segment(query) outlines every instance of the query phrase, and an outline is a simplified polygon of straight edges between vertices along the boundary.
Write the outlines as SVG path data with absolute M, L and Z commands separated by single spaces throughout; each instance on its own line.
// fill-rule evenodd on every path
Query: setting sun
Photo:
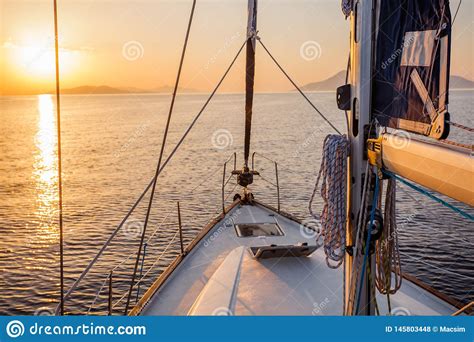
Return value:
M 55 70 L 54 41 L 53 38 L 43 42 L 28 44 L 18 44 L 11 42 L 6 42 L 3 47 L 8 51 L 6 61 L 19 72 L 30 78 L 49 79 L 54 74 Z M 76 51 L 60 48 L 59 55 L 61 66 L 61 73 L 64 77 L 68 77 L 76 70 L 80 61 L 80 51 Z
M 49 76 L 54 70 L 54 53 L 49 47 L 31 46 L 26 46 L 19 49 L 20 58 L 19 62 L 25 70 L 33 75 L 40 76 Z

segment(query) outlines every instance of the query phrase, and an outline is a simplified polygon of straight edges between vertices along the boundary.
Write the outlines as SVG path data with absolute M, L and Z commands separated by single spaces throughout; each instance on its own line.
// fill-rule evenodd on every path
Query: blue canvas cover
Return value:
M 376 0 L 376 28 L 372 94 L 372 113 L 381 125 L 396 128 L 402 128 L 426 135 L 430 135 L 429 127 L 432 123 L 436 115 L 444 115 L 448 117 L 447 111 L 449 80 L 449 67 L 451 36 L 451 15 L 448 0 Z M 440 135 L 446 135 L 448 130 L 447 123 Z

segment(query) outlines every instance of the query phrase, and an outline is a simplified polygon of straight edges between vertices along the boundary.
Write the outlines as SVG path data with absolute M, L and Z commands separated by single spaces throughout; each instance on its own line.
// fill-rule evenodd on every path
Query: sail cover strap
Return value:
M 378 0 L 377 5 L 377 26 L 374 75 L 373 82 L 373 101 L 372 105 L 373 115 L 381 125 L 404 129 L 439 139 L 446 137 L 448 132 L 447 113 L 451 32 L 451 16 L 449 6 L 449 0 L 420 1 L 416 0 Z
M 251 125 L 252 125 L 252 112 L 254 92 L 255 59 L 255 52 L 257 32 L 256 30 L 257 24 L 257 0 L 248 0 L 248 19 L 247 34 L 246 57 L 246 92 L 245 115 L 245 129 L 244 154 L 245 166 L 248 167 L 248 162 L 250 151 Z

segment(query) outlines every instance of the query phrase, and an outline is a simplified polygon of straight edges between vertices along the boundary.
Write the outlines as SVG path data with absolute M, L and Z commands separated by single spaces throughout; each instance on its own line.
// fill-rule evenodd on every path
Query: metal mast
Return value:
M 248 19 L 247 32 L 246 55 L 246 81 L 245 116 L 245 138 L 244 153 L 245 167 L 248 168 L 248 162 L 250 151 L 251 128 L 252 120 L 252 112 L 254 92 L 255 59 L 255 55 L 257 31 L 257 0 L 248 0 Z
M 350 48 L 351 60 L 350 69 L 351 99 L 349 117 L 349 137 L 351 144 L 350 166 L 348 184 L 349 193 L 348 200 L 348 222 L 346 234 L 346 240 L 347 250 L 351 251 L 355 243 L 358 217 L 362 202 L 362 195 L 367 161 L 366 156 L 366 142 L 369 134 L 371 106 L 371 87 L 373 42 L 374 0 L 361 0 L 356 2 L 350 16 L 351 27 Z M 344 265 L 345 285 L 344 291 L 345 297 L 345 313 L 350 314 L 353 310 L 354 303 L 349 301 L 350 295 L 350 282 L 353 271 L 353 253 L 346 253 Z M 374 311 L 370 290 L 367 285 L 368 274 L 366 272 L 360 300 L 359 311 L 354 314 L 365 315 L 371 315 Z M 370 265 L 374 265 L 372 255 L 368 261 Z M 373 273 L 374 267 L 369 268 Z
M 249 169 L 250 142 L 251 138 L 252 114 L 253 107 L 254 89 L 255 63 L 255 55 L 257 35 L 257 0 L 248 0 L 248 19 L 247 30 L 246 53 L 246 79 L 245 114 L 245 126 L 244 149 L 244 165 L 242 170 L 234 170 L 233 173 L 237 175 L 237 183 L 244 188 L 245 200 L 248 198 L 247 186 L 253 183 L 254 170 Z

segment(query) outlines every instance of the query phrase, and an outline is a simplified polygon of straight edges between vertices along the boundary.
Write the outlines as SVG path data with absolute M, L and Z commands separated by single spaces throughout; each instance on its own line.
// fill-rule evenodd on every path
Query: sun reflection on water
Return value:
M 38 221 L 38 237 L 42 243 L 53 242 L 57 240 L 58 234 L 56 227 L 57 217 L 58 194 L 57 173 L 57 139 L 55 114 L 53 100 L 51 95 L 38 95 L 38 129 L 35 138 L 35 144 L 37 149 L 35 153 L 34 170 L 34 177 L 36 185 L 36 211 L 35 215 Z

